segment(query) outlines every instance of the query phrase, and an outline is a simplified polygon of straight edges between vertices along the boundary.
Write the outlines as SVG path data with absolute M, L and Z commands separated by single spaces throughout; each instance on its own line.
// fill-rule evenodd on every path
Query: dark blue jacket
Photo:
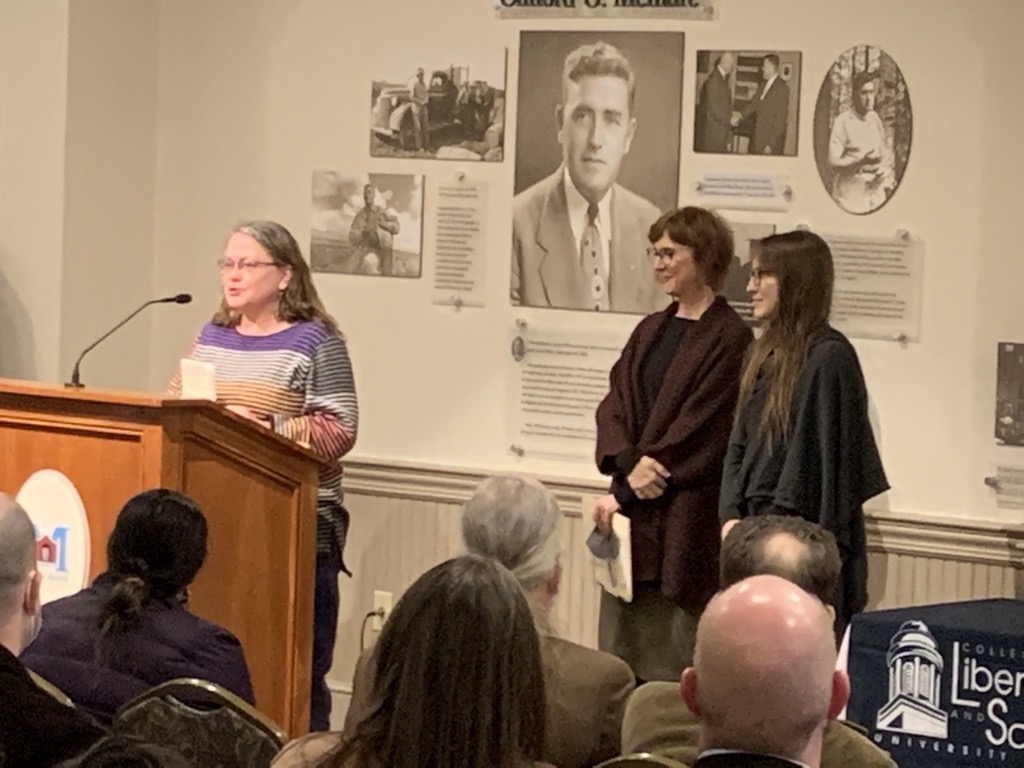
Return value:
M 72 596 L 51 602 L 43 607 L 42 629 L 38 637 L 20 656 L 20 662 L 60 689 L 78 705 L 103 723 L 108 723 L 118 708 L 155 685 L 180 677 L 193 677 L 216 683 L 250 703 L 254 701 L 251 683 L 242 648 L 236 637 L 225 629 L 201 619 L 174 602 L 151 600 L 143 606 L 140 626 L 125 635 L 99 639 L 100 612 L 114 589 L 114 580 L 109 574 L 100 574 L 91 586 Z

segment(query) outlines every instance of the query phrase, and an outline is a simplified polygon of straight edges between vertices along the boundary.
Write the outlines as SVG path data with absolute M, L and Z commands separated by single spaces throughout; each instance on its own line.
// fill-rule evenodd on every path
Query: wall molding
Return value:
M 1024 570 L 1024 524 L 875 509 L 867 509 L 868 550 L 889 554 L 965 561 Z M 465 504 L 478 483 L 491 473 L 482 469 L 456 469 L 433 465 L 366 458 L 345 460 L 345 489 L 350 494 L 453 504 Z M 604 493 L 606 487 L 599 482 L 553 476 L 535 475 L 553 491 L 565 516 L 582 517 L 584 497 Z

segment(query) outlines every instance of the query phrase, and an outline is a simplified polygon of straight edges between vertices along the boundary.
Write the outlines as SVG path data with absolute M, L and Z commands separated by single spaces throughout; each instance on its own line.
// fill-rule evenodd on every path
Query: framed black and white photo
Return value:
M 422 218 L 423 176 L 410 174 L 350 174 L 318 170 L 312 176 L 312 219 L 310 252 L 311 268 L 314 272 L 385 277 L 420 278 L 422 273 Z
M 646 313 L 667 305 L 667 298 L 653 279 L 645 253 L 648 229 L 663 212 L 676 208 L 678 197 L 684 35 L 674 32 L 526 31 L 521 33 L 517 104 L 511 288 L 510 297 L 514 305 L 577 310 Z
M 384 48 L 380 53 L 370 95 L 369 137 L 371 157 L 438 159 L 501 162 L 504 156 L 506 67 L 505 48 L 437 50 L 397 46 Z
M 795 157 L 798 151 L 801 78 L 802 53 L 793 51 L 747 50 L 701 50 L 697 52 L 696 99 L 694 122 L 694 151 L 700 153 L 782 156 Z
M 998 345 L 997 368 L 997 389 L 995 423 L 995 437 L 998 444 L 1017 447 L 1024 446 L 1024 343 L 1013 343 L 1005 342 Z
M 908 89 L 898 65 L 885 51 L 876 46 L 858 45 L 843 52 L 830 67 L 819 92 L 814 115 L 814 146 L 817 168 L 826 191 L 841 209 L 855 215 L 869 214 L 881 208 L 891 199 L 902 182 L 909 160 L 912 142 L 913 117 Z

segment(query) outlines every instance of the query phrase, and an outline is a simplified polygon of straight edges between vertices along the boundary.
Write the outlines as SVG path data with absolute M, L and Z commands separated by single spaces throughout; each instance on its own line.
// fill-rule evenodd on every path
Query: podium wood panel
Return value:
M 31 473 L 47 467 L 64 473 L 78 489 L 87 510 L 91 537 L 91 577 L 106 569 L 105 547 L 118 513 L 128 499 L 144 490 L 163 486 L 195 498 L 207 518 L 209 531 L 207 559 L 190 590 L 190 609 L 199 616 L 226 627 L 240 639 L 251 674 L 257 706 L 294 737 L 308 731 L 315 562 L 316 492 L 320 460 L 312 453 L 209 402 L 170 401 L 126 392 L 62 389 L 31 383 L 0 380 L 0 489 L 14 495 Z

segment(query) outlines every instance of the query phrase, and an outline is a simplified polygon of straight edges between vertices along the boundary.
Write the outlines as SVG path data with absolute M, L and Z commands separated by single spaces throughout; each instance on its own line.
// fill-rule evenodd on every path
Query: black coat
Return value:
M 733 109 L 733 103 L 730 85 L 716 65 L 701 87 L 697 126 L 695 151 L 710 153 L 730 153 L 733 129 L 730 122 Z
M 81 754 L 106 734 L 102 729 L 79 711 L 65 706 L 36 685 L 23 665 L 7 648 L 0 646 L 0 753 L 4 758 L 2 765 L 21 768 L 47 768 Z
M 869 421 L 866 385 L 855 349 L 845 336 L 829 326 L 813 338 L 797 381 L 792 402 L 789 437 L 771 450 L 759 434 L 760 417 L 767 399 L 770 380 L 762 368 L 749 401 L 735 421 L 726 457 L 719 509 L 720 522 L 771 512 L 797 514 L 824 527 L 836 536 L 843 564 L 840 589 L 835 601 L 838 617 L 845 620 L 864 609 L 867 601 L 867 562 L 866 537 L 862 504 L 890 488 Z

